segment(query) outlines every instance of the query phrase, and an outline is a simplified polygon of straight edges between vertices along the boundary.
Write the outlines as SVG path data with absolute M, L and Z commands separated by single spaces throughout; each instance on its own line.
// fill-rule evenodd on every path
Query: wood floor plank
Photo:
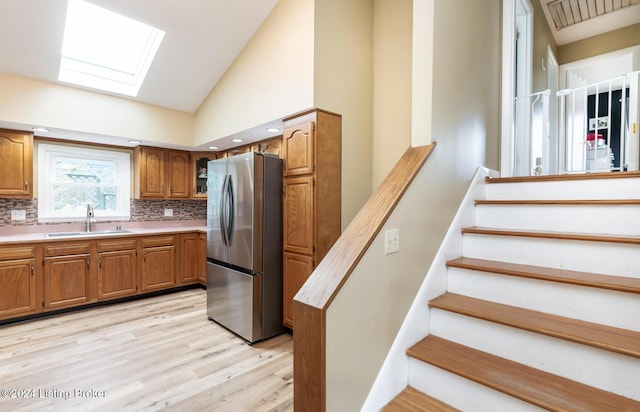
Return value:
M 635 278 L 606 275 L 584 272 L 510 263 L 463 257 L 447 262 L 447 266 L 465 269 L 522 277 L 593 287 L 632 293 L 640 293 L 640 278 Z
M 468 316 L 562 339 L 634 357 L 640 358 L 640 332 L 617 328 L 520 308 L 496 303 L 451 293 L 446 293 L 428 302 L 430 306 Z
M 461 345 L 430 334 L 408 350 L 408 355 L 417 359 L 484 385 L 550 411 L 640 411 L 640 402 L 541 371 L 521 364 Z
M 286 334 L 249 346 L 241 339 L 206 317 L 206 292 L 200 288 L 176 293 L 106 306 L 20 323 L 0 326 L 0 381 L 3 387 L 19 389 L 58 390 L 58 396 L 27 398 L 0 398 L 0 410 L 26 411 L 66 410 L 71 411 L 100 410 L 151 411 L 167 409 L 192 411 L 197 410 L 224 410 L 230 404 L 237 410 L 293 411 L 293 382 L 292 337 Z M 105 398 L 64 398 L 64 391 L 77 389 L 104 391 Z M 213 403 L 203 403 L 202 399 L 213 399 Z M 198 409 L 201 404 L 206 404 L 209 409 Z

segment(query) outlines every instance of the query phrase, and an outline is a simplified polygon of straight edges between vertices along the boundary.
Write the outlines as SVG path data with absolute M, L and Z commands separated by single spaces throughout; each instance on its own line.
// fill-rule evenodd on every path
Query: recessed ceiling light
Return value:
M 267 128 L 266 131 L 271 132 L 280 132 L 280 129 L 275 127 L 269 127 L 271 128 Z
M 219 148 L 216 146 L 209 146 L 208 148 L 211 150 L 216 150 Z
M 50 130 L 46 128 L 42 127 L 34 127 L 33 126 L 32 131 L 37 132 L 47 133 L 51 131 Z
M 132 144 L 137 145 L 141 144 L 141 141 L 135 140 L 129 140 L 128 143 Z
M 234 138 L 236 139 L 232 139 L 232 142 L 236 143 L 240 143 L 243 142 L 243 139 L 242 139 Z
M 69 83 L 131 96 L 137 96 L 139 90 L 164 36 L 164 32 L 148 25 L 81 0 L 69 0 L 62 48 L 58 80 Z

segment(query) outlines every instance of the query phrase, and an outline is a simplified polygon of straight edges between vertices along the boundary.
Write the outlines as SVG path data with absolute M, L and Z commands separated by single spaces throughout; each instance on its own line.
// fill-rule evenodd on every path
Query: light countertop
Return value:
M 85 239 L 90 240 L 101 238 L 114 238 L 145 235 L 174 234 L 206 230 L 206 221 L 202 220 L 190 221 L 166 221 L 144 222 L 115 222 L 95 223 L 92 228 L 95 234 L 84 234 L 76 236 L 46 237 L 48 233 L 71 232 L 84 232 L 84 224 L 78 222 L 52 225 L 0 226 L 0 245 L 36 242 L 54 242 Z M 115 230 L 117 225 L 127 232 L 105 234 L 99 232 Z

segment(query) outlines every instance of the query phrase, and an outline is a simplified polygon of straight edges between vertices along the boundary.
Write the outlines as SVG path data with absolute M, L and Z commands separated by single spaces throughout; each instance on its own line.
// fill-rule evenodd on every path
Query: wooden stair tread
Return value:
M 415 358 L 527 402 L 552 411 L 640 411 L 640 402 L 554 375 L 502 358 L 455 343 L 435 336 L 429 335 L 406 351 L 408 355 Z
M 598 206 L 601 205 L 605 206 L 626 205 L 640 205 L 640 199 L 604 199 L 600 200 L 592 199 L 575 200 L 557 199 L 536 199 L 518 200 L 514 199 L 512 200 L 475 200 L 475 205 L 594 205 Z
M 486 177 L 485 179 L 486 183 L 496 184 L 501 183 L 535 182 L 561 181 L 574 180 L 605 179 L 632 178 L 640 177 L 640 172 L 604 172 L 600 173 L 592 173 L 570 174 L 553 175 L 531 176 L 501 177 Z
M 640 332 L 603 325 L 502 304 L 450 293 L 446 293 L 428 302 L 429 306 L 468 316 L 525 330 L 586 345 L 634 357 L 640 358 Z
M 452 267 L 515 276 L 579 285 L 633 293 L 640 293 L 640 279 L 627 277 L 604 275 L 586 272 L 574 271 L 511 263 L 471 258 L 463 257 L 447 262 L 447 267 Z
M 478 227 L 474 226 L 461 229 L 463 234 L 479 234 L 505 236 L 525 237 L 570 240 L 608 242 L 630 244 L 640 244 L 640 236 L 628 235 L 594 234 L 563 232 L 535 231 L 536 230 L 520 230 L 493 228 Z
M 440 401 L 421 392 L 410 386 L 408 386 L 381 410 L 385 412 L 402 412 L 406 411 L 423 412 L 457 412 L 458 410 Z

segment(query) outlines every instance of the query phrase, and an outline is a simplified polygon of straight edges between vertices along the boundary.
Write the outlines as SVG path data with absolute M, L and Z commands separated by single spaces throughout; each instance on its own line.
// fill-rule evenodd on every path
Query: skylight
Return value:
M 68 0 L 68 6 L 59 75 L 60 81 L 131 96 L 137 95 L 165 33 L 163 31 L 81 0 Z

